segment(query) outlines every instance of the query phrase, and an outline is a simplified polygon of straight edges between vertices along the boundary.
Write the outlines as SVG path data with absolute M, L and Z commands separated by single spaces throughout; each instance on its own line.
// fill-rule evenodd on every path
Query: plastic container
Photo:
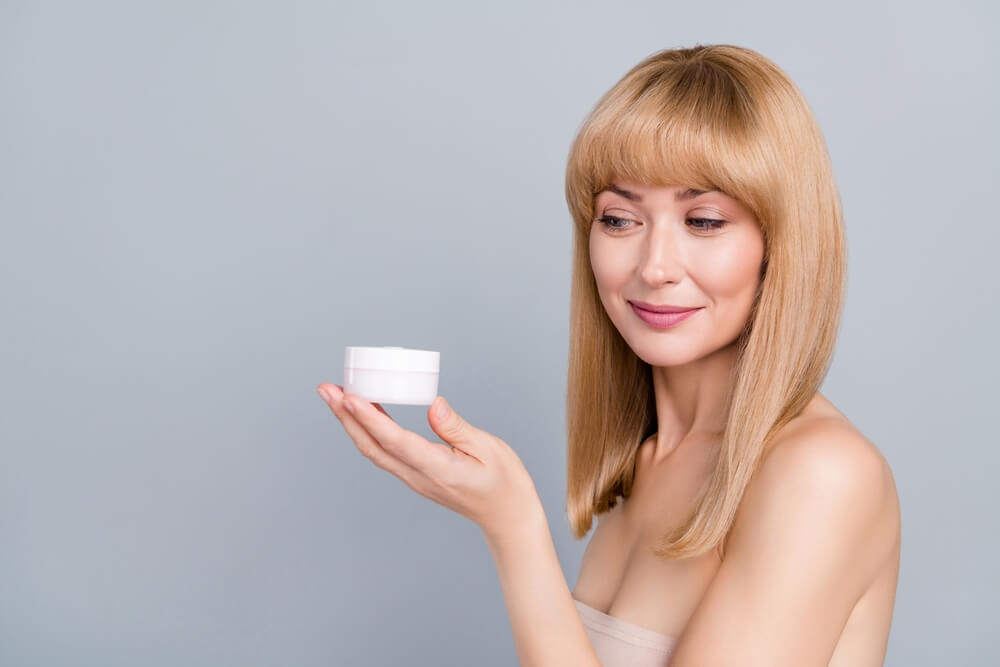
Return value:
M 401 347 L 347 347 L 345 351 L 344 380 L 344 392 L 357 395 L 371 402 L 387 404 L 430 405 L 437 396 L 438 386 L 440 353 L 436 351 L 412 349 Z

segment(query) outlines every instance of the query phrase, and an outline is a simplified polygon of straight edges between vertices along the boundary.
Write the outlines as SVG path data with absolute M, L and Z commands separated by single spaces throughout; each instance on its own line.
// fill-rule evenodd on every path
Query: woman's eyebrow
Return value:
M 632 201 L 641 202 L 643 198 L 639 194 L 619 187 L 613 184 L 610 184 L 596 194 L 606 191 L 611 191 Z M 717 189 L 705 190 L 701 190 L 693 188 L 689 188 L 686 190 L 675 193 L 675 200 L 680 201 L 689 200 L 710 192 L 722 192 Z

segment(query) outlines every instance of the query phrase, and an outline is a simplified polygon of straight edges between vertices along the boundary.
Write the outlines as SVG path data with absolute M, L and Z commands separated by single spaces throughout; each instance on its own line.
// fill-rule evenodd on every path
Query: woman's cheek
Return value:
M 615 278 L 621 273 L 620 265 L 623 261 L 621 257 L 608 252 L 608 250 L 600 240 L 591 240 L 591 263 L 595 278 L 599 286 L 604 287 L 614 282 Z
M 747 293 L 752 295 L 755 291 L 762 259 L 762 249 L 750 238 L 734 239 L 724 248 L 714 248 L 712 253 L 705 253 L 700 264 L 704 268 L 703 277 L 711 286 L 711 291 L 720 297 L 739 297 Z

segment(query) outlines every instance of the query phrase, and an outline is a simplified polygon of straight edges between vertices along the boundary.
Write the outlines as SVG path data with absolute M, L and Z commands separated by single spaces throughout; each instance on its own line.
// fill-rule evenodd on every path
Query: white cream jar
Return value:
M 436 351 L 412 349 L 400 347 L 347 347 L 345 351 L 344 380 L 344 392 L 360 396 L 371 402 L 412 405 L 430 405 L 437 397 L 440 353 Z

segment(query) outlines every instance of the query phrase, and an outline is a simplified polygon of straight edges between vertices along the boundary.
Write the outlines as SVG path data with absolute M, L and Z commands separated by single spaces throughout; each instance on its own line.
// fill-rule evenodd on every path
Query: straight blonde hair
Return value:
M 600 301 L 589 257 L 589 235 L 594 224 L 594 197 L 617 179 L 643 184 L 718 189 L 751 209 L 761 227 L 765 247 L 759 287 L 745 328 L 736 339 L 737 358 L 725 400 L 727 417 L 717 462 L 684 522 L 662 535 L 653 552 L 661 558 L 686 558 L 717 549 L 724 554 L 725 542 L 744 491 L 777 432 L 802 410 L 818 389 L 831 363 L 846 287 L 846 253 L 841 204 L 825 142 L 806 100 L 790 78 L 770 60 L 747 48 L 722 44 L 658 51 L 637 64 L 598 101 L 581 126 L 569 152 L 565 185 L 566 199 L 574 224 L 567 404 L 568 454 L 567 510 L 572 533 L 578 540 L 589 532 L 595 514 L 601 514 L 631 494 L 638 446 L 657 430 L 651 367 L 632 351 L 608 317 Z

